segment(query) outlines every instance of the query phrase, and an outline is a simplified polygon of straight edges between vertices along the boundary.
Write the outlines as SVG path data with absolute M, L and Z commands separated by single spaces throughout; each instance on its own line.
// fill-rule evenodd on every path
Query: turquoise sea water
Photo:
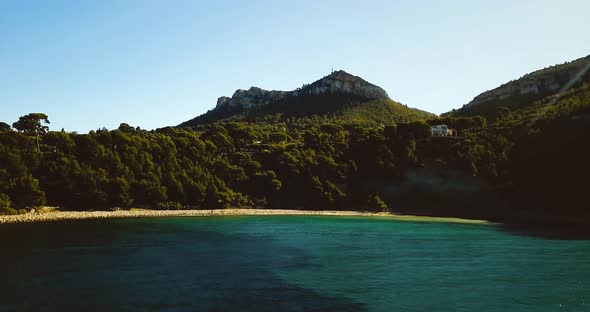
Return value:
M 7 225 L 0 226 L 0 311 L 481 311 L 590 311 L 590 240 L 549 238 L 508 231 L 497 225 L 397 221 L 383 218 L 307 216 L 250 216 L 246 217 L 203 217 L 126 219 Z

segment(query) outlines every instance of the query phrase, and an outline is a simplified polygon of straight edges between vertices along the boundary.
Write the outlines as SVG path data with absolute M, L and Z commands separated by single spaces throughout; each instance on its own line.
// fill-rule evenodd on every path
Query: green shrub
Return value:
M 391 212 L 391 211 L 385 202 L 381 199 L 379 195 L 371 195 L 369 198 L 368 205 L 369 203 L 369 208 L 371 211 L 380 212 Z
M 0 215 L 15 215 L 19 214 L 19 211 L 15 209 L 11 208 L 3 208 L 5 209 L 0 209 Z M 25 212 L 26 214 L 26 209 Z
M 0 211 L 8 209 L 12 208 L 11 207 L 11 201 L 8 195 L 1 193 L 0 196 Z
M 182 204 L 181 204 L 177 202 L 163 202 L 165 203 L 160 203 L 156 206 L 158 206 L 158 209 L 165 210 L 182 210 L 183 208 Z

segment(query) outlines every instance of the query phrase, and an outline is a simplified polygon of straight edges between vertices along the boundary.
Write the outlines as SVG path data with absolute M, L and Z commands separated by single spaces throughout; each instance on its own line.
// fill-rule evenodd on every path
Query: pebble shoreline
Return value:
M 103 211 L 60 211 L 40 212 L 17 215 L 8 215 L 0 216 L 0 223 L 16 223 L 46 221 L 66 220 L 87 219 L 116 218 L 148 217 L 201 216 L 220 216 L 243 215 L 353 215 L 379 215 L 379 214 L 348 211 L 315 211 L 293 210 L 271 209 L 225 209 L 203 210 L 161 210 L 133 209 L 131 210 Z
M 379 213 L 348 211 L 321 211 L 299 210 L 273 209 L 237 209 L 194 210 L 157 210 L 139 209 L 108 211 L 54 211 L 30 213 L 19 215 L 8 215 L 0 216 L 0 224 L 13 223 L 20 223 L 67 220 L 95 219 L 116 218 L 159 217 L 196 217 L 219 216 L 271 215 L 316 215 L 339 216 L 371 216 L 390 217 L 401 220 L 422 221 L 456 222 L 467 223 L 487 223 L 486 221 L 478 220 L 470 220 L 455 218 L 445 218 L 398 215 L 387 213 Z

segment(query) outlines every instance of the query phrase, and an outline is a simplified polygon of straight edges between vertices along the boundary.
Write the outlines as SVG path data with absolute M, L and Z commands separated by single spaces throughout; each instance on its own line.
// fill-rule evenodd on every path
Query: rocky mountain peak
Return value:
M 236 108 L 249 109 L 260 106 L 269 104 L 280 100 L 287 96 L 300 96 L 313 95 L 336 94 L 348 94 L 367 99 L 389 98 L 386 92 L 381 88 L 368 82 L 361 78 L 350 74 L 342 70 L 338 70 L 313 83 L 293 91 L 269 91 L 256 87 L 252 87 L 247 90 L 239 89 L 235 91 L 232 97 L 221 96 L 217 102 L 216 108 Z
M 329 75 L 301 89 L 295 91 L 296 95 L 311 95 L 334 94 L 349 94 L 370 99 L 385 98 L 389 98 L 385 90 L 368 82 L 361 78 L 348 73 L 342 70 L 338 70 L 333 72 Z

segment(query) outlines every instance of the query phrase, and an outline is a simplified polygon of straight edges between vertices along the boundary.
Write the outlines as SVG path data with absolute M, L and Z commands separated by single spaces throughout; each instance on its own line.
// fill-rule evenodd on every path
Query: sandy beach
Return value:
M 455 218 L 434 217 L 403 215 L 399 215 L 388 213 L 379 213 L 348 211 L 322 211 L 300 210 L 274 209 L 255 209 L 233 208 L 231 209 L 197 210 L 161 210 L 137 209 L 110 211 L 61 211 L 53 209 L 46 209 L 32 213 L 17 215 L 6 215 L 0 216 L 0 224 L 51 221 L 89 219 L 122 218 L 153 217 L 197 217 L 220 216 L 237 216 L 260 215 L 313 215 L 336 216 L 360 216 L 390 218 L 398 220 L 413 221 L 436 222 L 477 223 L 490 223 L 483 220 L 474 220 Z

